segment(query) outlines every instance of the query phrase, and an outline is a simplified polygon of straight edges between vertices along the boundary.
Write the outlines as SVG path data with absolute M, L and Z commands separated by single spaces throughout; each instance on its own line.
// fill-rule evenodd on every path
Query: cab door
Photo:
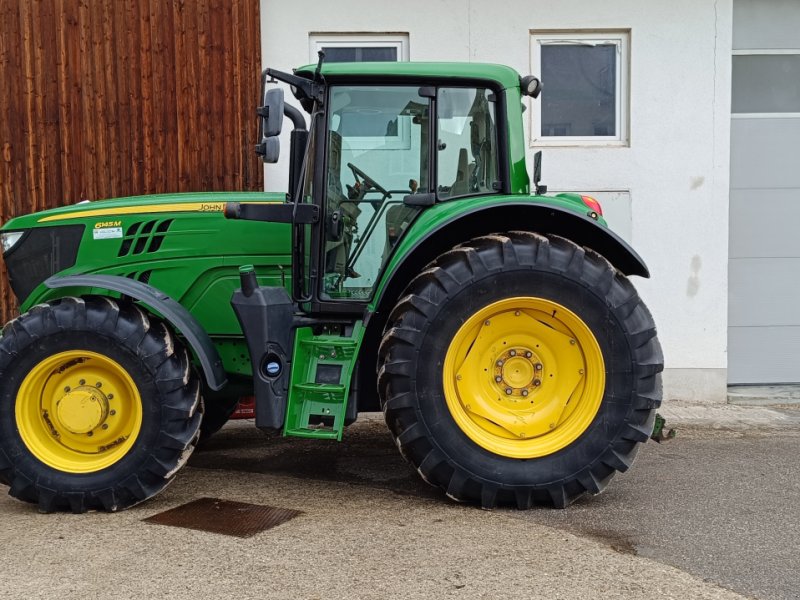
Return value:
M 309 249 L 312 276 L 308 281 L 313 288 L 312 312 L 360 312 L 371 296 L 381 271 L 394 246 L 420 209 L 407 200 L 409 196 L 433 193 L 430 176 L 431 100 L 425 89 L 417 85 L 376 84 L 372 85 L 330 85 L 327 97 L 327 117 L 316 132 L 324 143 L 324 150 L 318 153 L 316 184 L 321 211 L 319 233 Z

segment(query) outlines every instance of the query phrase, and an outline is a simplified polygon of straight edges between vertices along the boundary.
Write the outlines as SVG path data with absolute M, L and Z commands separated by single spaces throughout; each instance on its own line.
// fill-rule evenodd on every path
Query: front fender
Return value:
M 43 283 L 48 288 L 97 288 L 108 291 L 116 292 L 135 299 L 162 316 L 183 335 L 196 355 L 199 361 L 209 387 L 216 392 L 226 385 L 227 379 L 222 361 L 208 334 L 188 311 L 179 303 L 157 289 L 144 283 L 123 277 L 104 275 L 73 275 L 64 277 L 52 276 Z

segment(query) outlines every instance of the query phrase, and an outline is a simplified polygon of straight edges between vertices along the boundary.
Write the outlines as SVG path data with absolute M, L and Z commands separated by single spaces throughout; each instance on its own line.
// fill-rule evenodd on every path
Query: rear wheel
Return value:
M 36 307 L 5 327 L 0 343 L 0 478 L 11 486 L 9 493 L 22 500 L 37 503 L 42 511 L 103 509 L 111 511 L 122 509 L 151 497 L 164 488 L 188 458 L 196 443 L 201 419 L 199 385 L 186 351 L 164 323 L 151 318 L 137 307 L 105 298 L 67 298 Z
M 562 238 L 518 232 L 475 239 L 443 255 L 413 281 L 391 315 L 379 356 L 379 386 L 386 420 L 403 455 L 418 469 L 422 477 L 457 500 L 475 502 L 487 508 L 502 503 L 527 508 L 536 503 L 563 507 L 584 493 L 599 493 L 616 472 L 628 469 L 640 444 L 648 439 L 661 395 L 659 372 L 663 362 L 652 318 L 630 283 L 601 257 Z

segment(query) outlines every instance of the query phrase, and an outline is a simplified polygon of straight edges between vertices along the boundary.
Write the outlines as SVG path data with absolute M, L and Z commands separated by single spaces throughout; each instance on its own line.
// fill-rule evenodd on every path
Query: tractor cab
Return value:
M 392 74 L 384 64 L 318 64 L 316 70 L 305 66 L 292 75 L 267 68 L 262 77 L 264 106 L 259 109 L 261 141 L 256 150 L 267 163 L 279 160 L 279 136 L 283 114 L 292 119 L 288 202 L 297 208 L 292 214 L 295 248 L 304 247 L 303 255 L 295 255 L 293 300 L 305 303 L 309 313 L 360 313 L 371 298 L 395 246 L 421 211 L 437 203 L 473 196 L 500 195 L 512 191 L 506 145 L 506 90 L 501 75 L 508 79 L 509 68 L 486 64 L 483 74 L 433 80 L 437 65 L 421 65 L 415 70 L 399 65 Z M 267 89 L 269 82 L 288 82 L 309 117 L 308 133 L 298 110 L 284 103 L 282 88 Z M 512 80 L 513 100 L 519 108 L 520 79 L 514 72 Z M 270 214 L 263 208 L 250 217 L 269 220 Z M 306 223 L 299 210 L 313 211 L 312 223 Z

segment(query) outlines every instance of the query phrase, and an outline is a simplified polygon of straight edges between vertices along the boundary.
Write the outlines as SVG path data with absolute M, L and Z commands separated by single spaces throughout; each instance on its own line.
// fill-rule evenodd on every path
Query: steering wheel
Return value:
M 385 198 L 391 198 L 391 194 L 386 189 L 380 185 L 373 179 L 360 169 L 353 164 L 348 162 L 347 167 L 352 171 L 357 184 L 361 184 L 361 180 L 366 185 L 365 194 L 369 189 L 373 189 L 381 193 Z

